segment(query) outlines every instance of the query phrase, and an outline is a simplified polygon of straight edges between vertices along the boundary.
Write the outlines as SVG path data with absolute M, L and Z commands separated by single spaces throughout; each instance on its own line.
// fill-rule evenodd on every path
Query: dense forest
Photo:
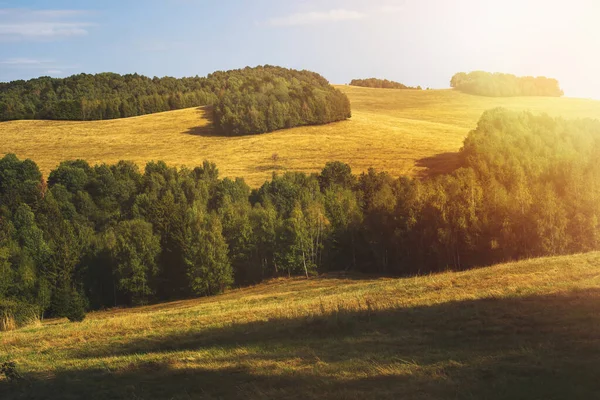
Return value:
M 564 93 L 559 86 L 559 82 L 555 79 L 543 77 L 518 77 L 512 74 L 496 73 L 492 73 L 481 71 L 476 71 L 468 73 L 459 72 L 452 77 L 450 83 L 451 87 L 465 93 L 484 96 L 495 97 L 534 96 L 561 97 Z
M 0 308 L 21 318 L 28 313 L 82 319 L 84 310 L 216 294 L 233 285 L 243 285 L 282 275 L 310 275 L 335 270 L 402 275 L 450 269 L 459 269 L 517 259 L 600 249 L 600 121 L 591 120 L 569 120 L 496 109 L 485 113 L 460 151 L 461 167 L 454 172 L 424 180 L 393 176 L 372 170 L 355 176 L 348 165 L 331 161 L 319 174 L 289 173 L 275 176 L 254 191 L 240 179 L 220 179 L 215 165 L 208 162 L 194 169 L 178 169 L 159 162 L 148 163 L 142 172 L 131 162 L 92 166 L 81 160 L 64 162 L 44 180 L 35 163 L 8 154 L 0 160 Z
M 331 86 L 326 79 L 315 73 L 268 66 L 259 67 L 213 73 L 204 78 L 150 78 L 136 74 L 122 75 L 107 73 L 93 75 L 81 74 L 62 79 L 46 77 L 0 84 L 0 121 L 24 119 L 79 120 L 97 120 L 127 117 L 197 106 L 214 105 L 214 125 L 221 134 L 232 135 L 261 133 L 283 128 L 305 125 L 322 124 L 345 119 L 351 116 L 349 101 L 345 95 Z
M 350 83 L 351 86 L 367 87 L 372 88 L 400 89 L 406 89 L 421 90 L 420 86 L 415 87 L 411 87 L 398 82 L 392 81 L 385 79 L 369 78 L 367 79 L 353 79 Z

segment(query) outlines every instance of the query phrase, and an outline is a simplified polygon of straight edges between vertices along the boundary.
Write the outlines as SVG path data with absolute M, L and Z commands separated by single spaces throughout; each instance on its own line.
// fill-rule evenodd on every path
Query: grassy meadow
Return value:
M 474 128 L 483 111 L 496 107 L 503 107 L 541 112 L 573 118 L 587 117 L 600 118 L 600 101 L 565 98 L 492 98 L 468 95 L 449 90 L 424 91 L 377 89 L 346 86 L 337 86 L 348 95 L 352 104 L 353 116 L 351 120 L 320 126 L 302 127 L 255 136 L 233 137 L 217 137 L 210 127 L 210 110 L 203 108 L 186 109 L 124 119 L 84 122 L 58 121 L 14 121 L 0 123 L 0 154 L 15 153 L 21 158 L 32 158 L 46 174 L 62 160 L 82 158 L 93 164 L 104 162 L 113 163 L 121 159 L 132 160 L 142 166 L 149 160 L 164 160 L 170 165 L 198 166 L 206 159 L 216 163 L 222 176 L 244 177 L 251 186 L 259 186 L 275 171 L 295 170 L 308 172 L 321 170 L 327 161 L 339 160 L 350 164 L 355 172 L 364 171 L 370 167 L 388 171 L 396 176 L 404 174 L 415 175 L 428 172 L 442 172 L 452 168 L 456 160 L 453 153 L 459 150 L 468 132 Z
M 597 375 L 600 361 L 600 252 L 570 256 L 538 259 L 466 271 L 399 279 L 336 275 L 312 279 L 281 279 L 218 296 L 129 309 L 120 309 L 91 313 L 82 324 L 53 319 L 21 330 L 0 333 L 2 355 L 16 361 L 21 380 L 14 382 L 0 381 L 0 399 L 234 399 L 366 399 L 583 399 L 600 398 L 600 382 Z

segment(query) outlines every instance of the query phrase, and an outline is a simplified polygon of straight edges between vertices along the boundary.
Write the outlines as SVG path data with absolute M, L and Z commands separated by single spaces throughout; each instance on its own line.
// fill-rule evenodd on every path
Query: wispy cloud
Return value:
M 7 58 L 9 59 L 0 60 L 0 69 L 24 69 L 45 71 L 49 74 L 62 74 L 64 70 L 77 69 L 79 65 L 67 65 L 58 63 L 54 60 L 50 59 L 19 58 Z
M 90 13 L 86 11 L 78 10 L 41 10 L 19 9 L 0 9 L 0 40 L 53 40 L 77 36 L 83 36 L 88 34 L 89 28 L 95 26 L 95 24 L 84 20 Z
M 311 25 L 330 22 L 336 22 L 362 19 L 367 16 L 364 13 L 357 11 L 342 9 L 334 9 L 334 10 L 297 13 L 281 17 L 273 18 L 268 21 L 268 25 L 275 27 L 286 27 L 307 25 Z
M 6 65 L 20 67 L 18 66 L 31 65 L 42 65 L 49 62 L 49 61 L 40 60 L 27 58 L 12 58 L 4 60 L 0 60 L 0 65 Z

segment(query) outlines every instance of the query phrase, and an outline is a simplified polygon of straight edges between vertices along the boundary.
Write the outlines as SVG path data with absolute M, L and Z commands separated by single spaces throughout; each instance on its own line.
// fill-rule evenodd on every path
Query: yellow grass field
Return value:
M 280 279 L 214 297 L 91 313 L 81 324 L 55 320 L 9 332 L 0 332 L 0 364 L 5 357 L 14 360 L 22 379 L 12 382 L 0 378 L 0 398 L 7 399 L 294 399 L 600 399 L 600 272 L 600 252 L 563 257 L 544 258 L 466 271 L 399 279 L 336 275 L 310 279 Z
M 428 169 L 441 170 L 451 168 L 454 159 L 450 153 L 458 151 L 467 133 L 474 128 L 483 111 L 497 106 L 576 118 L 583 117 L 600 118 L 600 101 L 564 98 L 490 98 L 468 95 L 449 90 L 420 91 L 379 89 L 339 86 L 351 99 L 353 114 L 352 120 L 322 126 L 302 127 L 262 135 L 230 138 L 212 135 L 207 111 L 201 108 L 187 109 L 125 119 L 87 122 L 41 121 L 17 121 L 0 123 L 0 154 L 14 153 L 21 158 L 32 158 L 46 174 L 62 160 L 82 158 L 93 164 L 102 162 L 113 163 L 121 159 L 132 160 L 142 166 L 149 160 L 165 160 L 169 165 L 195 167 L 207 159 L 216 163 L 222 176 L 244 177 L 251 186 L 259 186 L 276 171 L 292 170 L 310 172 L 320 170 L 327 161 L 338 160 L 349 163 L 355 172 L 362 172 L 370 167 L 388 171 L 396 176 L 404 174 L 415 175 Z M 278 155 L 275 162 L 272 154 Z

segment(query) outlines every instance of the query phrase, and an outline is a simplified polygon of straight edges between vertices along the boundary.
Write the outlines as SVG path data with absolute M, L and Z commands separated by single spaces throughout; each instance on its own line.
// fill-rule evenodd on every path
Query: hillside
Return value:
M 401 279 L 335 275 L 314 279 L 281 279 L 216 297 L 93 313 L 83 323 L 71 324 L 61 320 L 46 321 L 42 325 L 0 334 L 3 356 L 15 360 L 24 379 L 20 384 L 0 380 L 0 394 L 3 399 L 24 398 L 133 398 L 152 399 L 227 398 L 380 399 L 432 399 L 597 398 L 600 388 L 597 378 L 600 356 L 600 252 L 563 257 L 536 259 L 475 270 Z
M 255 136 L 233 138 L 216 136 L 210 127 L 210 109 L 194 108 L 117 120 L 82 122 L 44 121 L 16 121 L 0 123 L 0 154 L 13 152 L 22 158 L 32 158 L 46 174 L 62 160 L 84 158 L 91 163 L 107 162 L 112 163 L 122 159 L 132 160 L 141 165 L 150 160 L 163 160 L 172 165 L 198 166 L 207 158 L 219 165 L 221 176 L 244 177 L 249 184 L 257 187 L 275 171 L 294 170 L 309 172 L 320 170 L 327 161 L 338 160 L 349 163 L 356 174 L 371 167 L 398 175 L 405 174 L 416 175 L 430 168 L 436 172 L 451 168 L 454 159 L 452 153 L 459 149 L 469 130 L 474 128 L 483 111 L 496 107 L 504 107 L 576 118 L 585 117 L 600 118 L 600 102 L 582 99 L 525 97 L 509 98 L 492 98 L 468 95 L 449 90 L 418 91 L 402 90 L 395 91 L 345 86 L 338 86 L 351 100 L 353 115 L 350 120 L 319 126 L 302 127 Z

